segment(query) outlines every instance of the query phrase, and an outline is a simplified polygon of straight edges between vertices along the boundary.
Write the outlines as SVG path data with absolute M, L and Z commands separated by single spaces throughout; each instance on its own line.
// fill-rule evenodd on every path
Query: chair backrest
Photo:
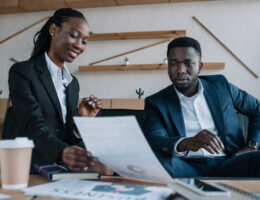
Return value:
M 145 116 L 145 111 L 143 110 L 124 109 L 101 109 L 100 114 L 99 112 L 99 116 L 127 116 L 134 115 L 136 118 L 142 130 L 143 130 L 144 126 Z

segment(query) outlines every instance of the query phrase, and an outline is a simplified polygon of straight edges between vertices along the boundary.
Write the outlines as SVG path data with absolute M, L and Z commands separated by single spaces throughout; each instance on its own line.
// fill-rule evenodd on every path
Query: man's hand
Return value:
M 246 146 L 242 148 L 238 151 L 233 154 L 232 157 L 240 155 L 245 153 L 257 151 L 257 149 L 253 148 L 250 147 L 246 145 Z
M 65 148 L 62 153 L 62 157 L 61 159 L 62 161 L 69 170 L 76 172 L 87 170 L 89 166 L 90 167 L 93 166 L 97 160 L 96 158 L 92 157 L 92 156 L 91 152 L 88 152 L 87 150 L 77 146 L 72 146 Z
M 201 148 L 203 148 L 212 154 L 217 153 L 218 155 L 223 148 L 224 150 L 224 146 L 220 139 L 219 140 L 218 136 L 209 131 L 205 129 L 201 131 L 198 134 L 193 137 L 183 139 L 178 145 L 177 147 L 177 151 L 181 152 L 188 151 L 197 151 Z
M 94 117 L 97 115 L 101 108 L 101 101 L 97 98 L 95 96 L 91 95 L 91 96 L 87 98 L 83 98 L 79 105 L 79 116 Z

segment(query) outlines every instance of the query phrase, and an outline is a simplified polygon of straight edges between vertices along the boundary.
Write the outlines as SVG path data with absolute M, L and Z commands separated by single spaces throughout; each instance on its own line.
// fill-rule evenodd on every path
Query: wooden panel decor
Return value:
M 134 65 L 104 65 L 86 66 L 79 66 L 79 70 L 82 71 L 120 71 L 139 70 L 165 70 L 168 68 L 168 64 L 136 64 Z M 225 65 L 225 63 L 203 63 L 203 69 L 224 69 Z
M 117 2 L 114 0 L 65 0 L 65 2 L 69 7 L 74 8 L 88 8 L 99 7 L 114 6 L 118 6 Z
M 20 7 L 26 11 L 28 12 L 41 11 L 52 10 L 56 10 L 60 8 L 68 7 L 68 5 L 63 1 L 65 0 L 19 0 L 19 7 Z
M 7 103 L 8 99 L 0 98 L 0 138 L 1 140 L 2 132 L 3 123 L 5 115 L 5 114 L 7 107 Z
M 123 5 L 132 5 L 147 4 L 155 4 L 164 3 L 168 3 L 171 1 L 167 0 L 117 0 L 118 4 L 122 6 Z
M 121 71 L 138 70 L 163 70 L 167 69 L 167 64 L 136 64 L 134 65 L 104 65 L 86 66 L 79 66 L 79 70 L 82 71 Z
M 7 7 L 12 8 L 18 8 L 19 6 L 19 1 L 17 0 L 7 0 L 9 1 L 5 0 L 4 1 L 2 0 L 0 1 L 1 3 L 0 4 L 0 8 L 9 8 Z
M 129 51 L 116 55 L 96 61 L 89 64 L 90 66 L 109 60 L 122 56 L 139 51 L 159 45 L 170 41 L 170 38 L 178 37 L 182 36 L 186 36 L 186 31 L 184 30 L 179 31 L 173 30 L 168 30 L 164 31 L 156 31 L 136 32 L 116 33 L 96 34 L 94 34 L 89 38 L 95 41 L 96 40 L 105 40 L 126 39 L 141 39 L 162 38 L 166 38 L 168 39 L 157 42 Z M 90 70 L 97 70 L 95 69 L 102 70 L 107 70 L 105 69 L 114 70 L 132 70 L 141 69 L 147 69 L 147 66 L 150 67 L 149 65 L 146 65 L 145 68 L 143 68 L 143 65 L 132 65 L 127 67 L 117 66 L 109 66 L 109 67 L 101 65 L 101 66 L 89 68 L 89 66 L 85 69 Z M 80 67 L 81 71 L 82 67 Z
M 112 105 L 111 99 L 101 99 L 102 107 L 102 108 L 106 109 L 110 109 L 111 107 L 111 103 Z
M 187 2 L 193 2 L 206 1 L 217 1 L 215 0 L 168 0 L 173 3 Z
M 103 109 L 130 109 L 143 110 L 144 108 L 144 99 L 101 99 Z M 1 135 L 3 124 L 3 122 L 7 106 L 7 103 L 8 99 L 0 98 L 0 138 L 1 140 Z M 79 103 L 81 100 L 80 98 Z
M 192 18 L 207 32 L 217 41 L 220 45 L 234 57 L 244 68 L 248 71 L 256 78 L 260 77 L 251 69 L 236 55 L 229 49 L 231 48 L 229 48 L 214 34 L 203 24 L 194 16 Z
M 0 14 L 15 13 L 25 12 L 24 11 L 23 9 L 19 7 L 19 0 L 1 0 L 0 3 Z
M 41 11 L 54 10 L 65 7 L 69 7 L 77 9 L 78 8 L 92 8 L 97 7 L 116 6 L 133 5 L 150 4 L 171 3 L 186 2 L 209 1 L 214 1 L 212 0 L 0 0 L 0 14 L 12 13 L 29 12 Z
M 0 44 L 1 44 L 17 36 L 31 28 L 40 23 L 50 18 L 48 17 L 46 17 L 38 21 L 33 24 L 28 26 L 14 34 L 6 38 L 1 41 L 0 40 Z M 17 60 L 14 59 L 16 58 L 11 58 L 12 61 L 16 62 Z
M 111 109 L 131 109 L 140 110 L 144 110 L 144 99 L 111 99 L 112 104 L 111 105 Z
M 102 62 L 116 58 L 122 56 L 132 53 L 143 50 L 147 48 L 148 48 L 159 45 L 163 43 L 169 42 L 171 40 L 165 40 L 161 41 L 145 46 L 129 51 L 116 55 L 103 59 L 90 63 L 89 65 L 92 65 Z
M 138 32 L 133 32 L 115 33 L 108 33 L 92 34 L 89 39 L 90 41 L 109 40 L 115 40 L 134 39 L 142 39 L 161 38 L 171 38 L 182 37 L 186 36 L 186 31 L 184 30 L 166 30 L 164 31 L 156 31 Z
M 20 62 L 16 59 L 12 57 L 11 56 L 10 60 L 16 63 Z

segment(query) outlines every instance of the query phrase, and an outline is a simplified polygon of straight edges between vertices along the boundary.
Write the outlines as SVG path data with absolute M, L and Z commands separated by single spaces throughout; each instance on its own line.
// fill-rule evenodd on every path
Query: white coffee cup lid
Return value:
M 33 148 L 34 146 L 34 145 L 33 141 L 28 139 L 29 138 L 23 137 L 18 137 L 12 140 L 0 140 L 0 148 L 4 149 L 8 149 L 25 148 Z

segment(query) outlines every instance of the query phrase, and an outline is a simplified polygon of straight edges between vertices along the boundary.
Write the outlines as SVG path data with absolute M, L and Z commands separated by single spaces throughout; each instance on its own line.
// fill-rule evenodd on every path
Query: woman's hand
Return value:
M 94 164 L 97 160 L 96 158 L 92 156 L 92 153 L 83 148 L 76 146 L 71 146 L 66 148 L 62 151 L 62 155 L 61 159 L 62 161 L 69 170 L 76 172 L 84 171 L 88 169 L 88 167 L 90 167 L 94 165 Z
M 83 148 L 76 146 L 72 146 L 65 148 L 62 153 L 62 161 L 69 170 L 76 172 L 85 171 L 89 168 L 96 171 L 102 175 L 113 175 L 114 172 L 110 169 L 105 166 L 104 164 L 97 160 L 97 158 L 93 157 L 91 152 L 90 152 Z
M 96 161 L 93 166 L 89 167 L 89 168 L 98 172 L 99 174 L 104 175 L 113 175 L 114 173 L 112 170 L 107 167 L 102 163 L 100 161 Z
M 91 95 L 91 96 L 87 98 L 83 98 L 79 105 L 79 116 L 94 117 L 97 115 L 101 108 L 101 101 L 97 98 L 95 96 Z

